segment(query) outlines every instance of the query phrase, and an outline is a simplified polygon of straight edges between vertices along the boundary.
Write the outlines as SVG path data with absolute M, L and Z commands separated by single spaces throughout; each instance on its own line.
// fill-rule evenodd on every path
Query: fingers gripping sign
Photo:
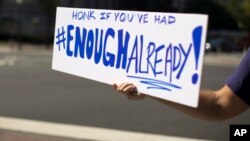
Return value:
M 113 88 L 118 92 L 126 96 L 128 99 L 133 100 L 138 100 L 143 99 L 147 96 L 145 95 L 140 93 L 139 94 L 135 85 L 131 83 L 123 83 L 119 85 L 117 84 L 113 84 Z

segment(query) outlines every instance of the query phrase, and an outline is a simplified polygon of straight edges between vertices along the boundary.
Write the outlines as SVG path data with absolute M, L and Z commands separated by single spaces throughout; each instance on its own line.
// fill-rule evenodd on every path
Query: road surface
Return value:
M 250 112 L 248 111 L 233 119 L 223 122 L 211 122 L 199 120 L 191 117 L 159 103 L 149 99 L 141 101 L 130 101 L 115 92 L 110 85 L 108 85 L 67 74 L 51 70 L 51 62 L 52 56 L 50 50 L 26 50 L 17 52 L 15 51 L 0 51 L 0 116 L 51 122 L 81 126 L 97 127 L 127 131 L 143 132 L 144 133 L 164 135 L 197 139 L 216 140 L 229 140 L 229 124 L 250 124 Z M 237 60 L 234 65 L 227 60 L 220 59 L 216 61 L 215 57 L 220 55 L 213 56 L 207 59 L 203 69 L 202 88 L 215 89 L 220 88 L 224 83 L 225 79 L 234 71 Z M 214 64 L 211 60 L 215 59 Z

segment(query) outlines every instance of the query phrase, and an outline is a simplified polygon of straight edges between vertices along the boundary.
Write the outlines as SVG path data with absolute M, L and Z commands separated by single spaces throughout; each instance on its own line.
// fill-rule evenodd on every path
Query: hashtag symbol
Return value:
M 65 44 L 66 40 L 65 35 L 64 27 L 60 28 L 62 29 L 58 28 L 57 30 L 57 34 L 56 38 L 57 40 L 56 44 L 58 45 L 59 49 L 60 52 L 61 45 L 62 43 L 64 50 L 65 48 Z

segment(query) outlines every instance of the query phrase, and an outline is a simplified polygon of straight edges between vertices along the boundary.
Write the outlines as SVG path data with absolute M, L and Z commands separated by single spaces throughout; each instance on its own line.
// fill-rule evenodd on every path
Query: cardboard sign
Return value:
M 139 92 L 194 107 L 197 107 L 201 79 L 201 75 L 207 26 L 208 15 L 192 14 L 162 13 L 150 12 L 124 11 L 88 9 L 64 8 L 57 8 L 54 44 L 52 68 L 56 70 L 108 84 L 127 82 L 134 83 L 137 87 Z

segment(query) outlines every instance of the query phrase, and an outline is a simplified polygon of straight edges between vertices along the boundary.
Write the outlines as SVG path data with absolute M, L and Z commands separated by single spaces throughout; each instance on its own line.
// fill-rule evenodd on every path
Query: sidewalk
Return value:
M 148 133 L 131 131 L 107 128 L 78 125 L 41 121 L 24 119 L 7 117 L 0 117 L 0 140 L 3 141 L 92 141 L 150 141 L 209 141 L 205 139 L 200 139 L 184 137 Z
M 36 55 L 52 55 L 53 48 L 52 45 L 49 45 L 49 46 L 37 44 L 38 45 L 28 44 L 23 44 L 21 49 L 20 50 L 16 47 L 11 47 L 10 44 L 6 43 L 2 43 L 1 45 L 0 43 L 0 53 L 22 53 Z
M 12 131 L 0 129 L 0 140 L 3 141 L 90 141 L 92 140 L 83 139 L 79 140 L 75 139 L 65 138 L 52 136 L 42 135 L 35 134 L 24 132 Z
M 234 53 L 211 53 L 205 54 L 204 59 L 204 64 L 207 65 L 221 66 L 232 67 L 237 67 L 240 63 L 240 62 L 244 55 L 242 52 L 236 52 Z

